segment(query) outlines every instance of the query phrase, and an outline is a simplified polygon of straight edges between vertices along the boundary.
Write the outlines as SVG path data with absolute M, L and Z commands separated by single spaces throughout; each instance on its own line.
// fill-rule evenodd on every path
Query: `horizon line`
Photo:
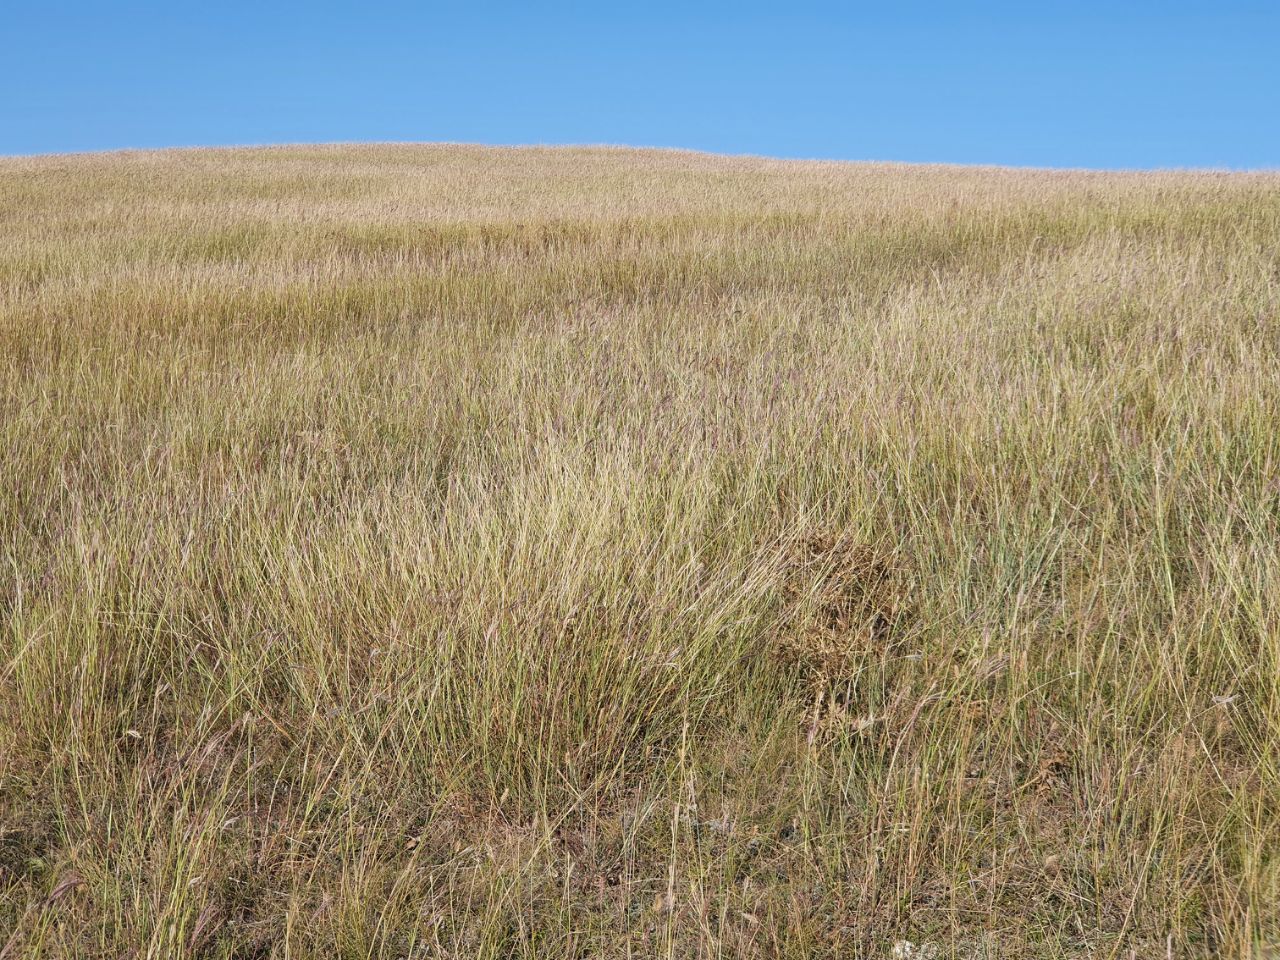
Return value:
M 686 146 L 597 142 L 511 142 L 404 140 L 334 140 L 189 144 L 183 143 L 158 146 L 124 146 L 62 151 L 37 151 L 0 154 L 0 161 L 103 157 L 125 154 L 236 151 L 283 149 L 381 147 L 446 147 L 493 150 L 561 150 L 675 153 L 717 158 L 803 164 L 863 165 L 918 167 L 944 167 L 1031 172 L 1121 174 L 1201 173 L 1224 174 L 1280 174 L 1280 165 L 1251 167 L 1213 166 L 1100 167 L 1073 165 L 1012 164 L 987 161 L 914 160 L 783 155 L 709 150 Z

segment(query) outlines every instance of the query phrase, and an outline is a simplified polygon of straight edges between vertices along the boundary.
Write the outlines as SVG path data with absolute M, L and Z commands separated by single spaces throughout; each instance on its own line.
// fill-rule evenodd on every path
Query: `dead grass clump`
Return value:
M 895 632 L 910 608 L 908 580 L 901 558 L 886 549 L 860 541 L 850 535 L 825 533 L 806 536 L 795 545 L 783 578 L 784 611 L 776 639 L 776 651 L 782 660 L 798 671 L 812 694 L 850 682 L 867 662 L 888 655 L 894 644 Z

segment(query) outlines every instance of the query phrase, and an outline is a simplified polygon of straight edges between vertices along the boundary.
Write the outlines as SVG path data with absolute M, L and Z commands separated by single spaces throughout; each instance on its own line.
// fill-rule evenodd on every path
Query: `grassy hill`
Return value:
M 1128 174 L 794 162 L 610 149 L 333 146 L 0 159 L 0 957 L 889 957 L 1267 956 L 1280 945 L 1280 175 Z

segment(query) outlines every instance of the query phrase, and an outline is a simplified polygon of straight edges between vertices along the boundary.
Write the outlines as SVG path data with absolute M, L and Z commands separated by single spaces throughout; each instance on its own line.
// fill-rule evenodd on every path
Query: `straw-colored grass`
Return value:
M 922 957 L 1268 957 L 1280 948 L 1280 175 L 1094 173 L 784 162 L 643 151 L 384 146 L 135 153 L 0 160 L 0 957 L 257 958 L 476 957 Z

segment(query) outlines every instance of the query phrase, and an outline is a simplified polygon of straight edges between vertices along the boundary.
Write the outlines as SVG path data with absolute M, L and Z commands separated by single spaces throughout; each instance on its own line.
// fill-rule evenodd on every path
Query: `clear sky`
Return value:
M 779 156 L 1085 167 L 1280 167 L 1280 0 L 1088 0 L 842 3 L 672 2 L 522 3 L 295 2 L 291 0 L 120 0 L 0 0 L 0 155 L 156 146 L 375 140 L 504 143 L 604 143 L 677 147 Z

